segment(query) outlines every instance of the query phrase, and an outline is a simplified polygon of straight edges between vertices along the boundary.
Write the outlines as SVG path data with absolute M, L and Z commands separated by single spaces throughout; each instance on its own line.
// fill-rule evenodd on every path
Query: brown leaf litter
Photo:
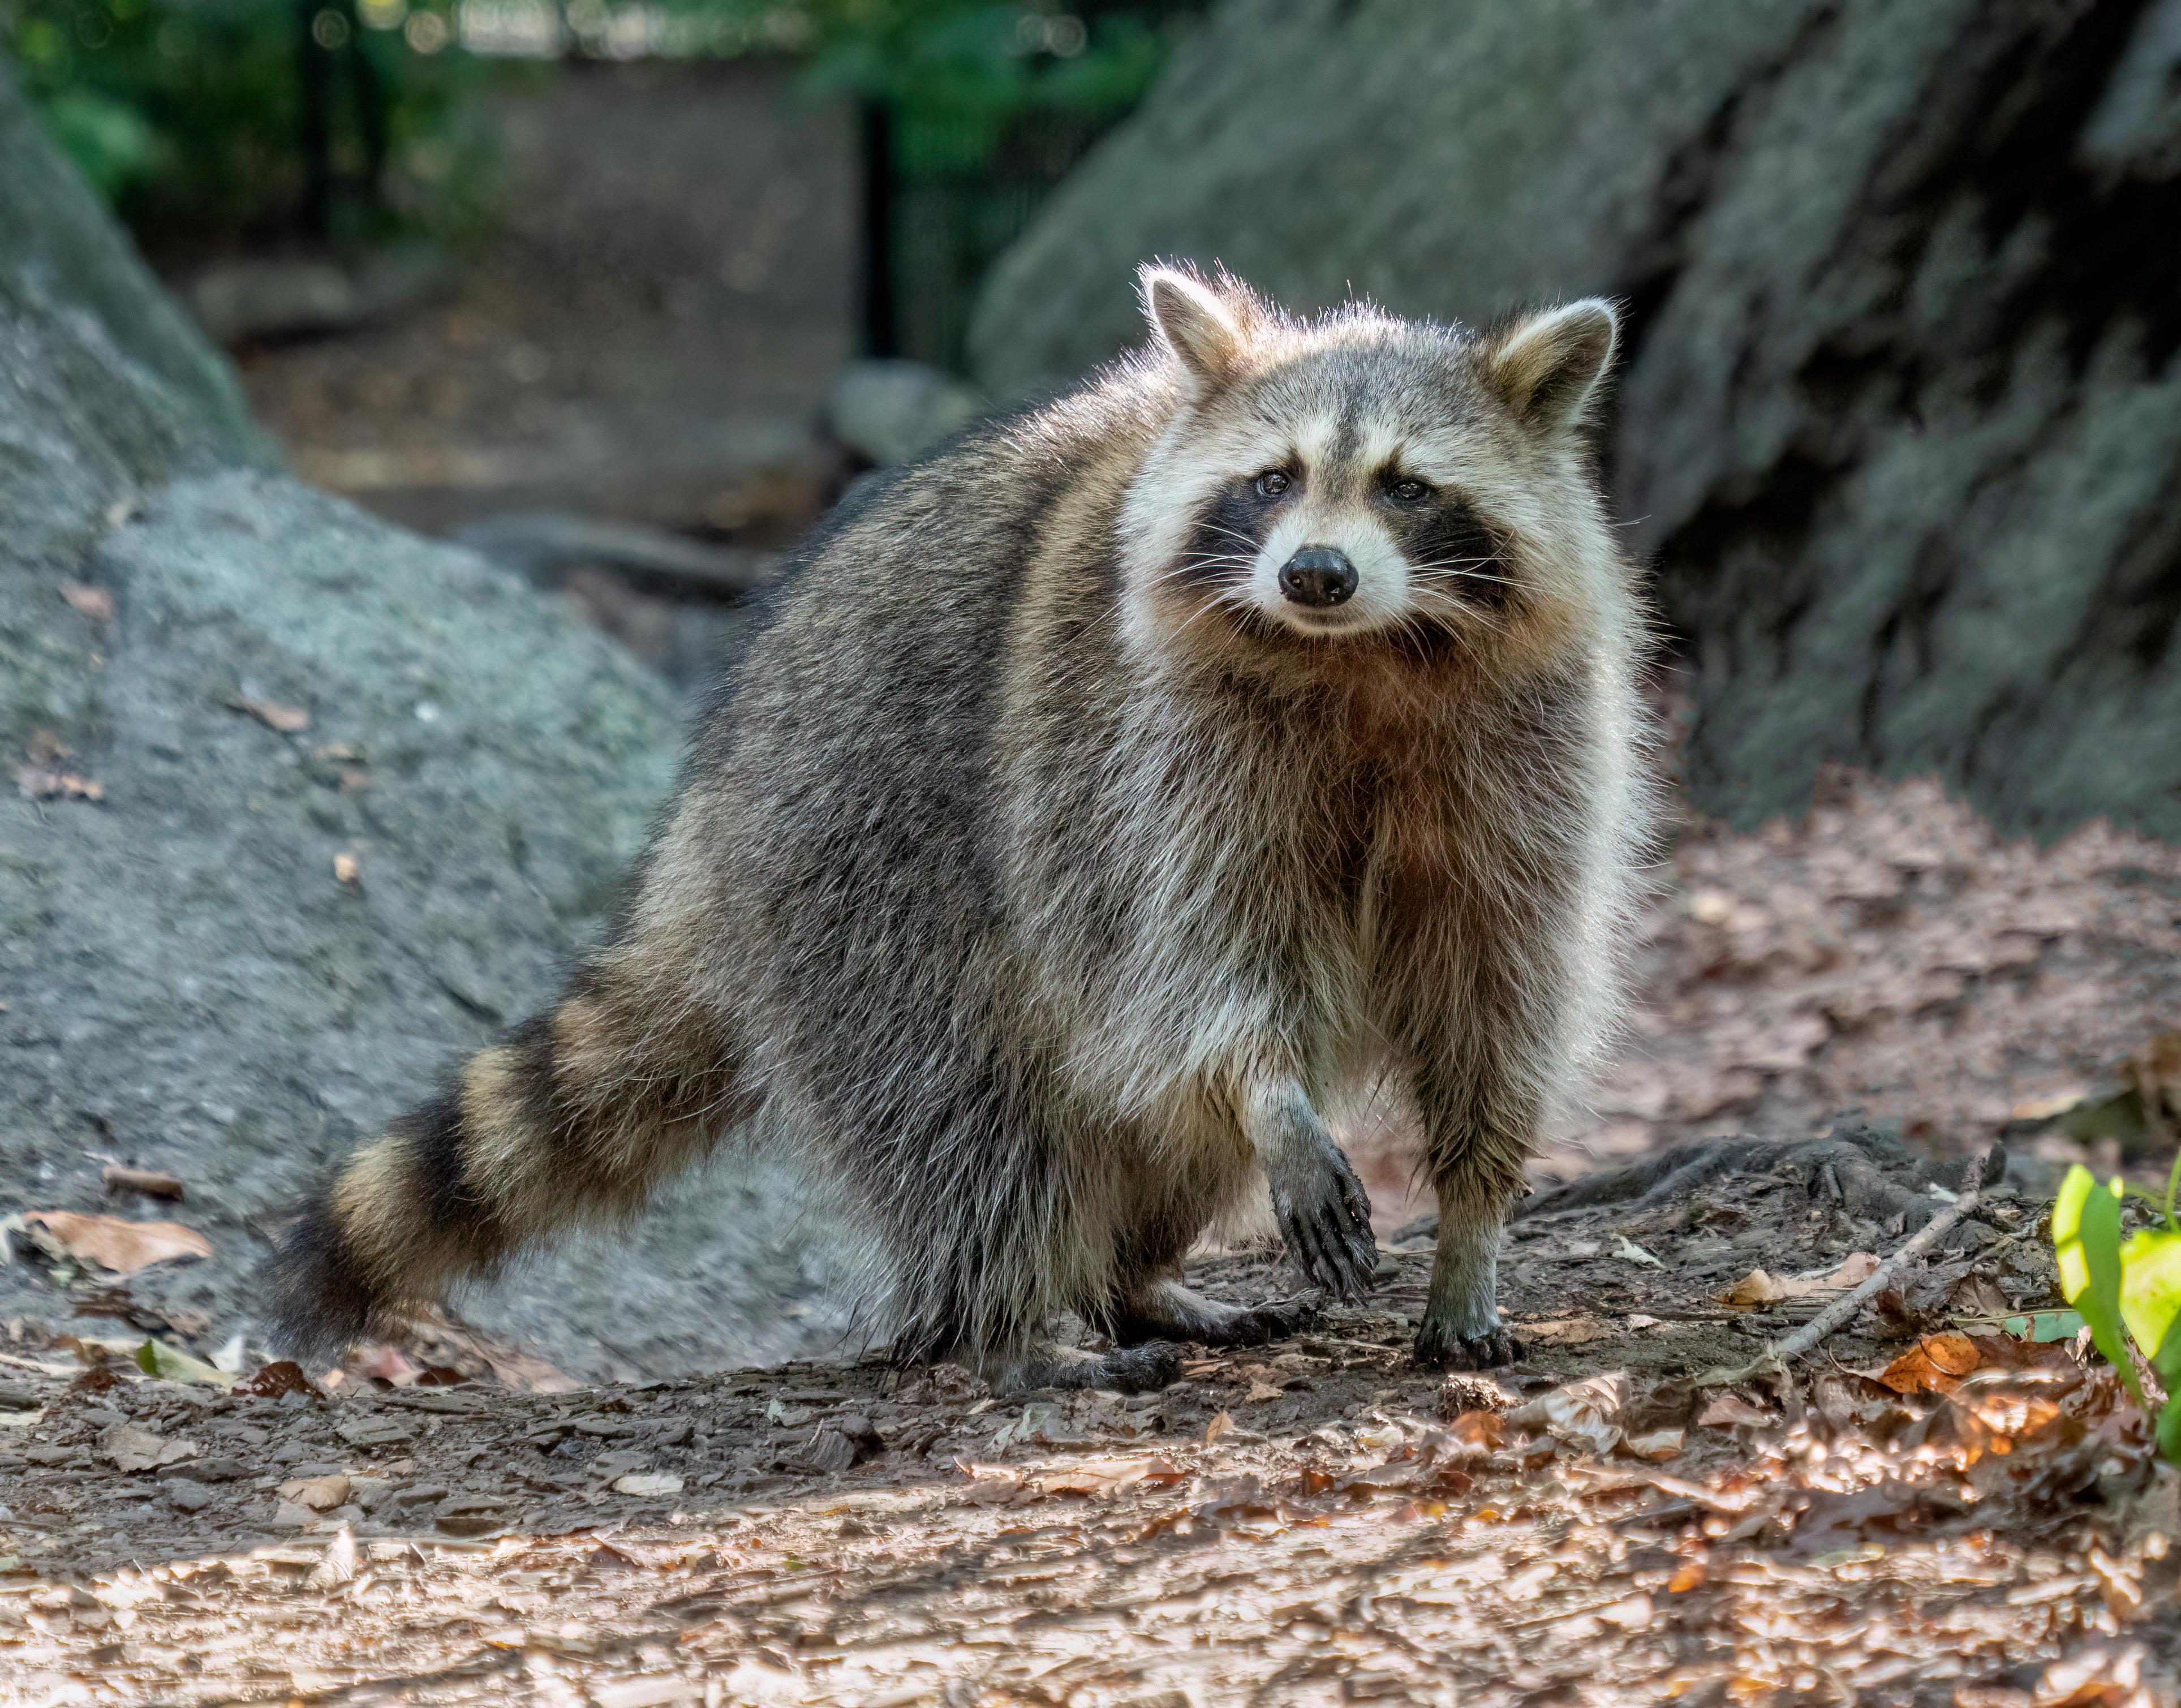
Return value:
M 1269 1347 L 1188 1350 L 1184 1380 L 1156 1395 L 997 1395 L 958 1367 L 901 1370 L 878 1356 L 562 1393 L 374 1379 L 351 1368 L 331 1388 L 274 1365 L 227 1389 L 75 1366 L 50 1350 L 8 1354 L 0 1426 L 0 1669 L 39 1700 L 195 1704 L 268 1698 L 328 1702 L 852 1703 L 1780 1702 L 2171 1703 L 2181 1492 L 2118 1383 L 2075 1350 L 1940 1326 L 1906 1342 L 1871 1312 L 1792 1374 L 1706 1392 L 1691 1374 L 1765 1337 L 1807 1297 L 1736 1309 L 1719 1302 L 1753 1241 L 1786 1273 L 1833 1274 L 1873 1230 L 1802 1167 L 1853 1151 L 1913 1208 L 1927 1169 L 1868 1133 L 1763 1152 L 1665 1203 L 1566 1195 L 1516 1225 L 1507 1274 L 1518 1333 L 1580 1301 L 1598 1333 L 1580 1346 L 1539 1346 L 1509 1372 L 1440 1379 L 1407 1357 L 1430 1255 L 1389 1247 L 1381 1290 Z M 2052 1302 L 2031 1207 L 1998 1187 L 1958 1253 L 2013 1305 Z M 1192 1279 L 1231 1299 L 1279 1291 L 1285 1276 L 1268 1251 L 1206 1258 Z M 1655 1269 L 1612 1254 L 1616 1233 L 1657 1255 Z
M 181 1224 L 165 1221 L 134 1222 L 116 1217 L 61 1211 L 28 1211 L 19 1218 L 33 1240 L 50 1252 L 91 1263 L 122 1277 L 131 1275 L 155 1263 L 185 1258 L 207 1258 L 213 1255 L 213 1246 L 203 1234 Z

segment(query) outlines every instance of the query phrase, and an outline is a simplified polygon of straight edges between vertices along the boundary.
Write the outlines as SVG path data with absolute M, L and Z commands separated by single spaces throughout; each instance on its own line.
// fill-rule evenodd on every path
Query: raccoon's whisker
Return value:
M 1173 568 L 1162 573 L 1162 579 L 1178 578 L 1189 570 L 1217 566 L 1247 567 L 1250 561 L 1239 554 L 1205 555 L 1193 554 L 1185 557 Z
M 1452 598 L 1434 589 L 1425 587 L 1412 589 L 1419 611 L 1451 626 L 1462 623 L 1479 623 L 1496 632 L 1505 633 L 1507 626 L 1492 613 L 1471 602 Z
M 1505 560 L 1495 556 L 1438 561 L 1410 566 L 1412 572 L 1422 573 L 1442 572 L 1478 579 L 1509 581 L 1509 578 L 1489 576 L 1476 567 L 1487 564 L 1505 567 Z
M 1444 566 L 1411 566 L 1412 573 L 1429 574 L 1447 579 L 1473 580 L 1504 586 L 1515 586 L 1519 584 L 1516 578 L 1487 574 L 1475 570 L 1452 569 Z

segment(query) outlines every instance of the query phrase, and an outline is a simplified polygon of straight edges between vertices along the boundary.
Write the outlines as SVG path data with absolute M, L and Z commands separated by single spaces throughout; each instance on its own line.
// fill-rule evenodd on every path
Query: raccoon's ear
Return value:
M 1603 299 L 1587 298 L 1518 320 L 1487 338 L 1480 355 L 1483 377 L 1502 395 L 1517 417 L 1541 431 L 1551 432 L 1573 424 L 1581 417 L 1613 357 L 1618 338 L 1618 319 L 1613 307 Z
M 1140 270 L 1139 282 L 1146 315 L 1157 336 L 1179 357 L 1200 384 L 1208 388 L 1223 384 L 1237 367 L 1246 332 L 1237 303 L 1190 273 L 1148 263 Z

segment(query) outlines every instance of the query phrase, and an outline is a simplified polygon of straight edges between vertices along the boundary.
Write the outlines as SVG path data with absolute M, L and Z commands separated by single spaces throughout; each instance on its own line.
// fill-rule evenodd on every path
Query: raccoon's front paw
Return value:
M 1478 1335 L 1463 1335 L 1427 1320 L 1418 1333 L 1413 1352 L 1415 1362 L 1422 1368 L 1457 1370 L 1483 1370 L 1513 1365 L 1522 1355 L 1523 1348 L 1503 1323 Z
M 1267 1169 L 1273 1204 L 1289 1254 L 1306 1277 L 1341 1299 L 1361 1296 L 1375 1279 L 1378 1252 L 1371 1224 L 1368 1197 L 1347 1159 L 1328 1137 L 1322 1136 L 1295 1158 Z

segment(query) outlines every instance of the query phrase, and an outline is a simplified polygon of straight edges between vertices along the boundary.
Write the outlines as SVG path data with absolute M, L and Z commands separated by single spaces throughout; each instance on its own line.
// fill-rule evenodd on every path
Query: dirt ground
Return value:
M 1532 1200 L 1509 1233 L 1505 1296 L 1528 1350 L 1512 1370 L 1443 1381 L 1407 1357 L 1429 1263 L 1427 1238 L 1388 1242 L 1377 1292 L 1271 1347 L 1187 1351 L 1181 1381 L 1153 1395 L 995 1395 L 962 1368 L 894 1369 L 881 1356 L 555 1394 L 441 1379 L 284 1386 L 279 1366 L 239 1385 L 154 1379 L 90 1346 L 17 1343 L 0 1385 L 0 1702 L 521 1700 L 621 1708 L 676 1702 L 1193 1704 L 1383 1700 L 1537 1705 L 1661 1701 L 1951 1703 L 1963 1708 L 2172 1702 L 2178 1495 L 2111 1375 L 2007 1330 L 2007 1315 L 2053 1302 L 2040 1210 L 2009 1182 L 1792 1374 L 1703 1385 L 1703 1374 L 1751 1357 L 1945 1203 L 1961 1173 L 1854 1125 L 1803 1145 L 1707 1144 Z M 1276 1253 L 1207 1258 L 1195 1279 L 1222 1296 L 1261 1300 L 1288 1285 Z
M 281 441 L 303 478 L 419 531 L 441 533 L 491 514 L 542 510 L 605 516 L 775 545 L 802 532 L 839 478 L 818 426 L 826 389 L 857 347 L 859 176 L 852 113 L 799 92 L 791 66 L 757 59 L 717 64 L 585 64 L 543 85 L 498 89 L 487 106 L 494 147 L 495 224 L 461 265 L 444 298 L 338 336 L 251 345 L 235 352 L 253 412 Z

